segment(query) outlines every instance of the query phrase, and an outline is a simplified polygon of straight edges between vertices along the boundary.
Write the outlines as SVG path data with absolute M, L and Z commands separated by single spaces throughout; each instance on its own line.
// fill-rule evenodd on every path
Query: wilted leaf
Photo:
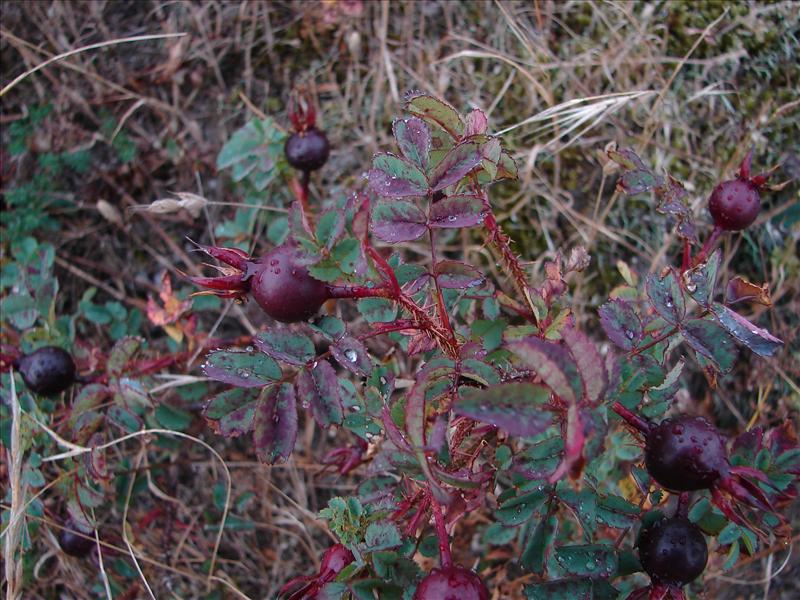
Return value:
M 610 159 L 626 170 L 645 169 L 646 166 L 640 157 L 631 149 L 620 149 L 618 150 L 609 150 L 607 153 Z
M 440 287 L 448 289 L 465 289 L 475 287 L 480 285 L 485 281 L 485 277 L 477 268 L 462 262 L 450 260 L 441 260 L 436 265 L 436 278 Z
M 148 319 L 155 325 L 162 326 L 174 323 L 186 312 L 191 309 L 192 302 L 188 299 L 182 301 L 175 296 L 172 290 L 171 280 L 167 271 L 163 271 L 161 278 L 161 288 L 159 292 L 159 296 L 163 304 L 163 308 L 156 303 L 152 296 L 148 295 L 147 310 Z
M 258 402 L 255 411 L 253 423 L 253 441 L 257 456 L 262 461 L 273 464 L 280 458 L 287 460 L 293 450 L 297 434 L 297 414 L 294 388 L 289 383 L 274 387 Z
M 562 330 L 561 334 L 571 353 L 576 362 L 580 377 L 585 387 L 586 398 L 588 402 L 595 404 L 603 398 L 608 385 L 608 376 L 602 356 L 594 343 L 583 333 L 574 327 L 567 327 Z
M 295 383 L 297 394 L 304 406 L 309 405 L 313 416 L 321 427 L 327 427 L 333 424 L 341 425 L 343 418 L 343 409 L 338 379 L 332 365 L 326 360 L 320 360 L 313 368 L 300 370 Z
M 742 301 L 747 301 L 770 307 L 772 303 L 768 284 L 756 285 L 739 276 L 735 276 L 728 283 L 726 294 L 726 303 L 731 304 Z
M 206 376 L 218 381 L 239 387 L 261 387 L 269 384 L 281 378 L 281 369 L 275 360 L 264 354 L 233 350 L 217 350 L 209 353 L 206 357 L 206 361 L 201 367 Z
M 263 353 L 279 361 L 296 366 L 302 366 L 315 357 L 315 349 L 313 341 L 304 335 L 287 329 L 271 328 L 270 330 L 258 334 L 254 339 L 255 346 Z
M 212 397 L 205 406 L 203 413 L 212 429 L 219 435 L 227 437 L 234 437 L 249 432 L 253 427 L 254 414 L 261 390 L 252 388 L 232 388 Z
M 427 230 L 427 220 L 425 214 L 412 202 L 400 200 L 386 200 L 380 199 L 374 205 L 371 212 L 371 231 L 382 240 L 389 243 L 395 243 L 415 240 L 422 236 Z
M 398 119 L 394 121 L 393 126 L 394 137 L 397 142 L 403 156 L 417 166 L 424 172 L 427 170 L 429 155 L 431 147 L 431 134 L 427 124 L 420 119 L 413 117 L 411 118 Z
M 550 397 L 550 390 L 544 386 L 528 383 L 509 383 L 482 389 L 464 386 L 459 389 L 459 396 L 453 406 L 453 411 L 457 414 L 497 426 L 511 435 L 523 437 L 536 435 L 546 430 L 552 422 L 551 413 L 543 409 Z
M 446 198 L 432 205 L 429 216 L 429 225 L 434 228 L 454 228 L 471 227 L 482 223 L 486 214 L 486 208 L 481 197 L 470 195 L 454 195 Z
M 646 291 L 653 307 L 660 316 L 673 325 L 680 323 L 684 319 L 686 307 L 684 295 L 677 274 L 673 269 L 669 269 L 666 275 L 662 279 L 655 275 L 648 276 L 646 283 Z
M 482 157 L 480 146 L 473 142 L 464 142 L 453 147 L 443 158 L 436 167 L 431 175 L 430 186 L 433 191 L 440 190 L 456 183 L 474 168 L 480 164 Z
M 373 160 L 373 167 L 369 173 L 369 184 L 372 190 L 381 197 L 398 198 L 427 195 L 428 183 L 424 174 L 417 166 L 403 158 L 388 153 L 376 154 Z
M 681 332 L 684 338 L 693 349 L 711 361 L 720 372 L 727 373 L 733 366 L 737 355 L 736 348 L 729 335 L 721 326 L 711 320 L 703 319 L 691 319 L 685 322 Z
M 739 341 L 760 356 L 774 356 L 783 345 L 783 341 L 770 334 L 767 330 L 757 326 L 722 304 L 714 303 L 713 311 L 722 326 Z
M 530 336 L 520 340 L 509 342 L 506 347 L 517 356 L 522 367 L 534 371 L 551 390 L 555 394 L 568 404 L 574 404 L 583 397 L 583 385 L 576 363 L 566 348 L 555 343 L 544 341 L 534 336 Z
M 638 345 L 643 333 L 642 324 L 632 305 L 622 299 L 613 299 L 602 305 L 599 310 L 601 325 L 611 341 L 624 350 L 631 350 Z
M 424 94 L 416 94 L 409 99 L 407 105 L 407 110 L 429 122 L 434 123 L 449 133 L 452 137 L 457 139 L 463 134 L 464 124 L 458 112 L 450 105 L 432 96 Z
M 651 170 L 636 169 L 624 172 L 617 183 L 617 187 L 624 193 L 628 195 L 634 195 L 648 191 L 663 183 L 663 178 L 654 174 Z

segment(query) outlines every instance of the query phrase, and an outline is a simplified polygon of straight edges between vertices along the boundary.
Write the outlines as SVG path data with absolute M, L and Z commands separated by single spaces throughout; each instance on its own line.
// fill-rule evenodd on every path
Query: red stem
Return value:
M 642 433 L 646 434 L 652 429 L 652 424 L 647 420 L 637 415 L 625 407 L 620 402 L 616 401 L 612 407 L 615 412 L 625 420 L 628 424 Z
M 454 331 L 447 312 L 442 292 L 436 277 L 434 275 L 434 284 L 438 309 L 440 317 L 440 321 L 448 333 L 453 346 L 457 348 L 457 342 Z M 432 229 L 429 229 L 429 235 L 432 261 L 431 270 L 434 274 L 437 272 L 437 261 L 435 249 L 434 233 Z
M 684 239 L 683 254 L 683 258 L 681 270 L 683 272 L 685 272 L 691 268 L 692 259 L 691 252 L 691 247 L 690 243 L 688 239 Z
M 431 500 L 432 510 L 436 527 L 437 535 L 439 542 L 440 560 L 442 568 L 448 568 L 452 566 L 452 558 L 449 541 L 449 537 L 446 530 L 444 519 L 441 509 L 441 505 L 435 500 L 431 493 Z
M 715 226 L 708 238 L 706 240 L 703 246 L 692 262 L 692 266 L 695 267 L 704 261 L 705 261 L 708 255 L 717 241 L 724 231 L 721 227 Z
M 689 492 L 682 492 L 679 496 L 678 500 L 678 504 L 676 508 L 676 516 L 686 518 L 688 514 L 688 508 L 690 496 Z
M 401 295 L 401 288 L 391 267 L 385 259 L 380 254 L 377 250 L 370 245 L 365 244 L 365 249 L 366 251 L 375 263 L 376 267 L 387 280 L 390 284 L 392 289 L 393 295 L 396 298 Z

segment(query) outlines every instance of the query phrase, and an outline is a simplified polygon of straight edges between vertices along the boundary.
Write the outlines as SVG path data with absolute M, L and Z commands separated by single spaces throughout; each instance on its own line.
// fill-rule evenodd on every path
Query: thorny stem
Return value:
M 724 231 L 721 227 L 715 226 L 708 238 L 706 240 L 700 251 L 696 256 L 692 262 L 692 267 L 695 267 L 704 261 L 705 261 L 708 255 L 713 248 L 717 241 Z
M 393 298 L 393 291 L 385 287 L 371 287 L 355 285 L 329 285 L 327 288 L 327 294 L 329 299 L 341 299 L 348 298 L 353 299 L 378 297 L 387 298 Z
M 440 560 L 442 568 L 448 568 L 452 566 L 452 558 L 449 541 L 449 537 L 446 530 L 444 519 L 439 502 L 431 495 L 431 503 L 439 544 Z
M 441 323 L 447 331 L 449 335 L 451 343 L 455 346 L 457 345 L 455 334 L 446 309 L 444 299 L 436 276 L 434 275 L 433 279 L 434 283 L 438 308 Z M 437 271 L 437 261 L 435 247 L 434 233 L 432 229 L 429 229 L 429 234 L 431 253 L 431 271 L 435 274 Z
M 510 270 L 515 283 L 529 307 L 535 320 L 536 310 L 530 297 L 531 289 L 527 281 L 527 276 L 516 255 L 510 248 L 510 238 L 502 230 L 497 222 L 488 199 L 488 195 L 484 191 L 483 196 L 484 205 L 487 212 L 483 222 L 488 234 L 488 241 L 493 244 Z

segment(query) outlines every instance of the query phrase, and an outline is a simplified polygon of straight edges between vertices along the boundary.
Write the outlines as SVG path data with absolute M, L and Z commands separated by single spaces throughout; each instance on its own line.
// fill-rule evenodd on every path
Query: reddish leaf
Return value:
M 592 404 L 597 404 L 604 397 L 608 384 L 608 375 L 604 365 L 603 358 L 596 346 L 586 335 L 574 327 L 567 327 L 561 331 L 562 337 L 569 348 L 577 366 L 582 381 L 585 387 L 586 400 Z
M 420 168 L 423 172 L 427 170 L 428 162 L 431 146 L 431 132 L 426 123 L 420 119 L 415 117 L 400 119 L 395 120 L 393 124 L 393 133 L 402 154 L 407 159 Z
M 677 275 L 673 269 L 669 269 L 663 278 L 653 275 L 648 276 L 646 283 L 646 291 L 656 312 L 669 323 L 674 325 L 679 323 L 685 318 L 685 301 L 684 294 Z
M 431 177 L 430 186 L 433 191 L 440 190 L 456 183 L 474 168 L 479 165 L 482 159 L 482 154 L 480 146 L 473 142 L 464 142 L 455 146 L 446 154 L 435 168 Z
M 343 408 L 338 379 L 332 365 L 327 360 L 321 360 L 311 369 L 304 369 L 300 371 L 295 383 L 298 397 L 304 406 L 310 406 L 313 417 L 321 427 L 327 427 L 333 424 L 341 424 L 343 419 Z
M 373 207 L 371 213 L 371 230 L 382 240 L 389 243 L 395 243 L 416 240 L 427 231 L 426 218 L 423 212 L 412 202 L 397 200 L 378 200 Z
M 542 409 L 550 397 L 550 390 L 544 386 L 528 383 L 509 383 L 484 389 L 462 386 L 459 390 L 459 395 L 452 409 L 457 414 L 497 426 L 513 436 L 525 437 L 536 435 L 546 430 L 552 423 L 551 413 Z
M 458 112 L 449 104 L 432 96 L 420 93 L 412 95 L 408 100 L 407 108 L 411 113 L 416 115 L 429 122 L 437 125 L 446 131 L 454 138 L 458 138 L 463 134 L 464 124 Z
M 685 340 L 694 350 L 714 363 L 715 367 L 721 372 L 726 373 L 733 367 L 737 353 L 735 345 L 726 331 L 715 322 L 707 319 L 691 319 L 685 322 L 681 332 Z
M 766 330 L 755 325 L 737 313 L 722 304 L 714 303 L 713 308 L 714 313 L 723 327 L 738 340 L 758 355 L 767 357 L 775 355 L 783 345 L 783 341 L 773 336 Z
M 291 365 L 300 366 L 304 365 L 315 356 L 315 349 L 313 341 L 306 336 L 287 329 L 272 328 L 268 331 L 260 333 L 254 339 L 255 346 L 265 354 L 275 359 Z
M 462 262 L 450 260 L 444 260 L 436 263 L 436 278 L 440 287 L 448 289 L 465 289 L 475 287 L 480 285 L 485 281 L 485 277 L 477 268 Z
M 214 396 L 207 403 L 203 411 L 204 416 L 213 430 L 219 435 L 226 437 L 235 437 L 248 432 L 252 429 L 255 410 L 261 390 L 250 388 L 232 388 Z
M 611 341 L 624 350 L 630 350 L 637 346 L 643 334 L 642 324 L 632 305 L 622 299 L 613 299 L 601 306 L 599 310 L 601 325 Z
M 426 195 L 428 190 L 428 183 L 426 177 L 417 166 L 403 158 L 388 153 L 374 155 L 373 161 L 373 167 L 370 171 L 368 176 L 370 188 L 381 197 L 398 198 Z
M 554 343 L 544 341 L 534 336 L 530 336 L 521 340 L 509 342 L 507 346 L 517 357 L 522 367 L 534 371 L 551 390 L 555 394 L 568 404 L 573 405 L 583 396 L 583 384 L 576 364 L 566 348 Z
M 209 353 L 206 357 L 206 362 L 200 367 L 207 376 L 221 382 L 240 387 L 262 387 L 280 379 L 282 374 L 279 366 L 275 360 L 265 354 L 234 350 L 217 350 Z
M 261 461 L 275 464 L 280 458 L 287 460 L 293 450 L 297 434 L 297 419 L 296 402 L 294 389 L 289 383 L 273 387 L 258 403 L 255 410 L 253 429 L 253 441 L 257 456 Z
M 482 197 L 470 195 L 454 195 L 446 198 L 432 205 L 429 216 L 429 225 L 434 228 L 454 228 L 471 227 L 482 223 L 487 213 Z
M 467 137 L 475 135 L 485 134 L 488 126 L 488 121 L 485 113 L 479 109 L 474 109 L 466 115 L 465 124 L 464 137 Z
M 369 356 L 367 349 L 363 343 L 352 337 L 346 336 L 341 338 L 330 346 L 331 353 L 338 363 L 344 368 L 361 377 L 367 376 L 372 369 L 372 362 Z

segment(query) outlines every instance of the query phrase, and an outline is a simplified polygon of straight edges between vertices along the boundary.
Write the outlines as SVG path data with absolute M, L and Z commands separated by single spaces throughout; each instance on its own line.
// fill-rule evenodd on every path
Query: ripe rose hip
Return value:
M 723 181 L 715 187 L 709 199 L 709 209 L 716 227 L 729 231 L 736 231 L 744 229 L 754 222 L 760 210 L 760 197 L 759 192 L 766 182 L 766 176 L 762 175 L 751 177 L 750 172 L 752 156 L 752 151 L 746 155 L 740 166 L 738 177 L 733 180 Z
M 666 488 L 677 491 L 691 491 L 711 488 L 720 477 L 727 476 L 730 466 L 724 441 L 714 426 L 702 417 L 682 416 L 667 419 L 652 428 L 646 437 L 645 454 L 645 462 L 649 473 L 657 482 Z
M 656 425 L 630 411 L 617 401 L 612 408 L 632 427 L 642 434 L 645 440 L 645 462 L 648 472 L 658 484 L 674 492 L 687 492 L 704 489 L 711 490 L 713 503 L 731 520 L 743 526 L 751 526 L 741 511 L 742 506 L 748 506 L 765 513 L 774 513 L 772 502 L 758 484 L 763 484 L 779 492 L 764 473 L 756 469 L 744 466 L 732 466 L 729 460 L 725 439 L 715 427 L 704 418 L 685 415 L 669 418 Z
M 287 160 L 292 167 L 305 172 L 317 170 L 325 164 L 329 156 L 330 150 L 330 145 L 326 135 L 315 126 L 305 131 L 293 133 L 286 141 L 284 149 Z
M 22 356 L 17 362 L 20 374 L 27 387 L 33 392 L 43 395 L 53 395 L 61 393 L 74 383 L 76 372 L 75 364 L 70 354 L 61 348 L 53 346 L 48 346 L 39 349 L 27 355 Z
M 662 583 L 680 587 L 694 580 L 704 571 L 708 557 L 707 543 L 700 529 L 684 517 L 665 517 L 641 529 L 638 541 L 639 557 L 643 567 L 654 583 Z
M 64 552 L 71 556 L 80 558 L 88 555 L 96 546 L 96 542 L 92 539 L 89 532 L 84 532 L 72 519 L 68 519 L 60 533 L 58 539 L 59 545 Z M 73 531 L 80 531 L 88 537 L 80 536 Z
M 758 187 L 749 180 L 736 179 L 722 182 L 714 188 L 709 200 L 709 210 L 716 225 L 724 230 L 733 231 L 743 230 L 754 222 L 760 211 L 760 198 Z
M 314 279 L 300 263 L 297 251 L 291 246 L 284 245 L 275 248 L 263 257 L 250 265 L 250 277 L 249 286 L 250 294 L 266 313 L 278 321 L 287 322 L 296 322 L 306 320 L 317 312 L 328 297 L 327 288 L 324 282 Z
M 489 600 L 489 592 L 482 580 L 477 574 L 463 567 L 455 566 L 435 568 L 421 581 L 416 590 L 413 600 Z

